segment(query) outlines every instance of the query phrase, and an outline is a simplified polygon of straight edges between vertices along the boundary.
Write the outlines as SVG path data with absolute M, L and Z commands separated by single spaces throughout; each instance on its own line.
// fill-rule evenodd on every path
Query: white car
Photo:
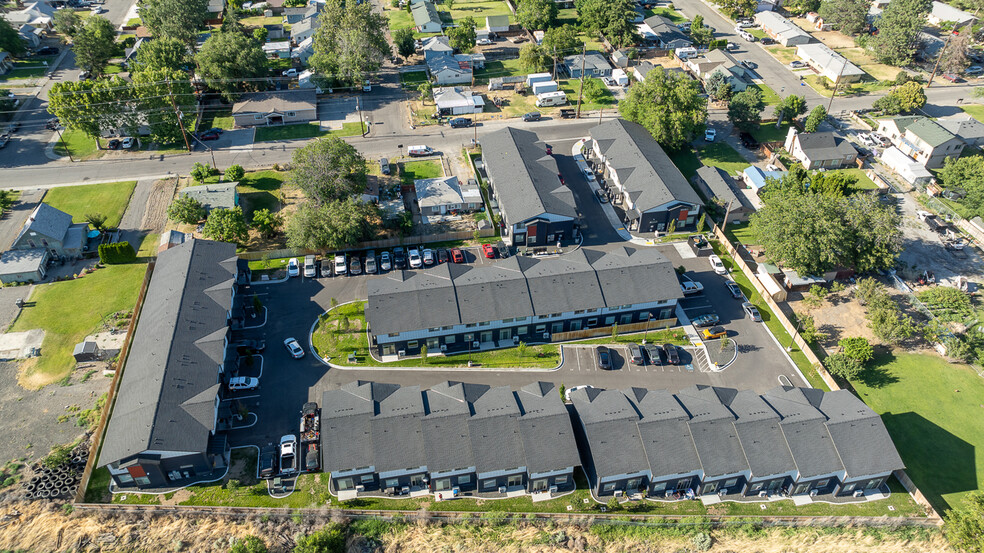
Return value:
M 426 248 L 422 250 L 422 258 L 423 264 L 428 266 L 434 264 L 435 260 L 434 252 L 430 248 Z
M 708 259 L 711 266 L 715 273 L 722 275 L 726 275 L 728 273 L 727 269 L 718 255 L 710 255 Z
M 421 258 L 420 253 L 417 249 L 410 249 L 408 252 L 408 260 L 410 268 L 420 268 L 423 266 L 423 262 Z
M 295 338 L 291 337 L 284 340 L 284 345 L 293 358 L 298 359 L 304 357 L 304 350 L 300 345 Z
M 280 441 L 280 465 L 281 473 L 286 474 L 297 472 L 297 438 L 293 435 L 284 435 Z
M 710 142 L 714 142 L 714 141 L 716 137 L 716 130 L 712 128 L 709 128 L 705 130 L 705 141 Z
M 291 258 L 288 262 L 287 270 L 289 277 L 295 277 L 299 276 L 300 272 L 299 267 L 299 263 L 297 258 Z
M 789 67 L 793 69 L 798 69 L 806 67 L 806 64 L 803 62 L 798 60 L 794 60 L 789 63 Z
M 343 254 L 337 254 L 334 259 L 334 272 L 336 276 L 346 274 L 348 270 L 346 256 Z
M 259 382 L 258 378 L 252 377 L 234 377 L 229 380 L 228 389 L 231 391 L 241 391 L 254 390 L 258 388 Z
M 121 147 L 124 149 L 131 149 L 136 147 L 137 143 L 136 139 L 132 137 L 124 137 L 121 143 Z
M 978 65 L 974 65 L 969 67 L 964 70 L 964 75 L 969 76 L 978 75 L 984 73 L 984 67 Z
M 483 38 L 481 39 L 476 40 L 476 44 L 479 45 L 492 45 L 493 41 L 487 38 Z
M 886 137 L 873 131 L 870 135 L 871 139 L 875 141 L 879 146 L 887 148 L 892 145 L 891 141 Z
M 294 77 L 298 75 L 298 70 L 295 68 L 292 68 L 285 70 L 282 72 L 282 76 L 289 77 Z
M 304 276 L 308 278 L 312 278 L 316 277 L 317 273 L 315 262 L 315 255 L 306 255 L 304 262 Z
M 379 262 L 379 266 L 381 271 L 387 271 L 391 270 L 392 266 L 391 259 L 391 255 L 389 251 L 383 251 L 380 255 Z
M 564 401 L 570 401 L 570 394 L 575 391 L 583 389 L 590 389 L 594 387 L 587 385 L 579 385 L 565 390 L 564 397 Z

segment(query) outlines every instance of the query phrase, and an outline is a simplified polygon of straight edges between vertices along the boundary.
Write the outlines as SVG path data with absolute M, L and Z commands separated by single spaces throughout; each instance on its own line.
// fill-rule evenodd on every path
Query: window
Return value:
M 392 478 L 390 479 L 386 479 L 384 482 L 384 487 L 390 488 L 394 488 L 399 486 L 399 479 L 397 478 Z
M 335 480 L 336 486 L 339 490 L 350 490 L 354 488 L 354 482 L 352 478 L 341 478 Z
M 417 348 L 419 344 L 417 340 L 412 340 L 407 343 L 407 348 L 410 349 L 415 349 Z
M 435 490 L 438 491 L 448 490 L 451 486 L 451 482 L 450 478 L 443 478 L 435 481 Z
M 488 490 L 491 489 L 495 488 L 496 484 L 496 480 L 494 479 L 487 479 L 482 482 L 482 489 Z
M 549 315 L 541 315 L 537 317 L 539 321 L 540 320 L 543 320 L 549 318 Z
M 850 483 L 852 484 L 847 484 L 843 486 L 842 491 L 845 492 L 851 492 L 855 489 L 856 485 L 856 483 Z
M 610 326 L 615 323 L 615 317 L 613 316 L 608 316 L 606 317 L 605 318 L 605 326 Z
M 567 483 L 568 481 L 568 476 L 566 475 L 563 475 L 555 477 L 554 481 L 555 485 L 562 485 Z
M 467 474 L 465 474 L 457 477 L 457 481 L 459 485 L 461 485 L 470 484 L 471 480 L 471 475 Z
M 138 477 L 134 478 L 134 482 L 139 486 L 145 486 L 150 484 L 150 479 L 146 476 L 141 476 L 143 477 Z
M 444 326 L 440 328 L 442 329 L 440 330 L 446 330 L 444 331 L 451 330 L 452 330 L 453 327 L 451 326 Z
M 639 314 L 639 321 L 644 322 L 650 320 L 650 313 L 648 312 L 643 312 Z
M 551 332 L 554 333 L 558 333 L 563 332 L 564 327 L 564 323 L 562 322 L 556 322 L 558 323 L 553 323 L 551 327 Z
M 542 492 L 547 490 L 548 486 L 548 479 L 539 479 L 533 481 L 532 490 L 534 492 Z
M 877 488 L 881 486 L 883 482 L 882 479 L 875 479 L 867 482 L 866 486 L 865 484 L 865 489 L 873 489 Z
M 526 326 L 522 326 L 517 328 L 517 335 L 521 335 L 520 336 L 528 334 L 528 327 Z
M 399 333 L 391 333 L 386 336 L 390 337 L 398 337 L 399 335 Z
M 512 487 L 521 486 L 523 483 L 523 475 L 519 474 L 520 475 L 512 475 L 508 477 L 507 482 L 507 487 Z
M 444 337 L 445 344 L 446 344 L 450 345 L 455 343 L 456 341 L 456 336 L 452 335 L 451 335 Z
M 473 328 L 477 326 L 475 323 L 468 323 L 470 324 L 465 324 L 466 328 Z
M 374 476 L 371 474 L 360 475 L 360 482 L 364 484 L 366 483 L 370 483 L 374 481 Z
M 615 487 L 615 483 L 607 483 L 602 485 L 602 492 L 609 492 L 613 491 Z
M 667 485 L 667 483 L 665 482 L 662 482 L 654 484 L 652 488 L 654 492 L 661 492 L 665 490 Z
M 585 313 L 585 310 L 576 310 L 575 309 L 574 314 L 581 314 Z
M 288 117 L 295 117 L 295 112 L 291 111 L 289 111 L 284 114 Z
M 598 311 L 598 309 L 594 308 L 586 310 L 589 313 L 594 313 Z
M 472 333 L 468 333 L 464 335 L 464 341 L 467 342 L 472 342 L 474 339 L 474 334 Z
M 642 478 L 635 478 L 627 480 L 626 489 L 631 490 L 635 490 L 639 488 L 642 482 Z
M 264 118 L 265 117 L 261 114 L 257 114 L 253 116 L 255 120 L 263 120 Z
M 535 328 L 535 333 L 537 334 L 541 334 L 546 331 L 546 326 L 544 325 L 537 325 Z
M 499 332 L 499 340 L 508 340 L 512 338 L 511 331 L 511 329 L 500 329 Z
M 433 328 L 429 328 L 428 331 L 431 332 L 438 332 L 440 329 L 440 327 L 435 327 Z
M 587 320 L 587 326 L 589 327 L 593 327 L 597 326 L 598 322 L 598 318 L 596 316 L 595 318 L 591 318 Z
M 123 473 L 125 474 L 120 474 L 116 476 L 119 483 L 124 484 L 131 483 L 134 481 L 133 477 L 128 474 L 129 473 Z
M 715 492 L 717 488 L 717 483 L 715 482 L 704 484 L 702 493 L 704 494 L 713 493 Z
M 625 314 L 620 316 L 620 324 L 630 324 L 632 321 L 632 315 L 630 314 Z
M 426 341 L 428 349 L 431 350 L 439 348 L 439 339 L 437 338 L 428 338 Z
M 558 318 L 556 317 L 560 317 L 563 315 L 560 313 L 554 313 L 556 314 L 552 314 L 551 317 Z
M 818 489 L 826 488 L 827 487 L 829 483 L 829 479 L 823 479 L 825 480 L 818 481 L 815 486 Z
M 514 321 L 514 319 L 510 318 L 505 318 L 507 319 L 502 319 L 501 323 L 509 323 Z
M 480 321 L 479 326 L 489 326 L 490 324 L 490 322 L 486 321 L 485 322 L 481 322 Z
M 752 492 L 757 492 L 761 490 L 765 484 L 761 483 L 756 483 L 751 485 L 750 490 Z
M 577 331 L 581 330 L 582 325 L 581 321 L 577 320 L 579 321 L 571 321 L 570 324 L 570 330 L 573 331 Z
M 726 480 L 724 484 L 724 487 L 729 488 L 734 486 L 737 484 L 738 480 L 737 478 L 732 478 L 727 480 Z

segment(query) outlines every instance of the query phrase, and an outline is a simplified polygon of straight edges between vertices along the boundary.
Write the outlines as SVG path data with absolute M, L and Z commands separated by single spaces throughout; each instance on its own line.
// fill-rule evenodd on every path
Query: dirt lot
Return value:
M 174 196 L 177 179 L 163 179 L 155 182 L 151 191 L 142 223 L 140 228 L 148 231 L 152 233 L 161 233 L 167 223 L 167 215 L 166 211 Z
M 909 193 L 901 197 L 899 204 L 900 212 L 903 217 L 903 250 L 900 257 L 900 263 L 905 267 L 899 274 L 908 281 L 914 280 L 919 274 L 928 269 L 934 271 L 938 282 L 945 284 L 951 282 L 958 276 L 965 276 L 972 281 L 979 283 L 984 282 L 984 258 L 979 251 L 965 247 L 966 258 L 961 257 L 945 249 L 939 235 L 918 219 L 916 212 L 922 208 Z

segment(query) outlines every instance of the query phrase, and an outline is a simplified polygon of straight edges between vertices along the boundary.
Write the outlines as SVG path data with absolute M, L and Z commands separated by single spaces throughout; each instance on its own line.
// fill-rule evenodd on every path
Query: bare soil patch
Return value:
M 170 204 L 174 196 L 177 183 L 177 179 L 163 179 L 155 182 L 151 191 L 146 210 L 143 220 L 141 224 L 141 228 L 154 233 L 159 233 L 163 231 L 167 222 L 167 208 Z

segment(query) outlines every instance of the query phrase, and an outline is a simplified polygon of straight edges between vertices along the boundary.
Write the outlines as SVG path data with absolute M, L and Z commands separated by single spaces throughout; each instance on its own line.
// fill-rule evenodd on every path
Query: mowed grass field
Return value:
M 99 213 L 106 216 L 106 227 L 117 228 L 128 205 L 137 181 L 122 181 L 120 182 L 51 188 L 45 196 L 44 202 L 71 215 L 75 223 L 87 222 L 87 214 Z

